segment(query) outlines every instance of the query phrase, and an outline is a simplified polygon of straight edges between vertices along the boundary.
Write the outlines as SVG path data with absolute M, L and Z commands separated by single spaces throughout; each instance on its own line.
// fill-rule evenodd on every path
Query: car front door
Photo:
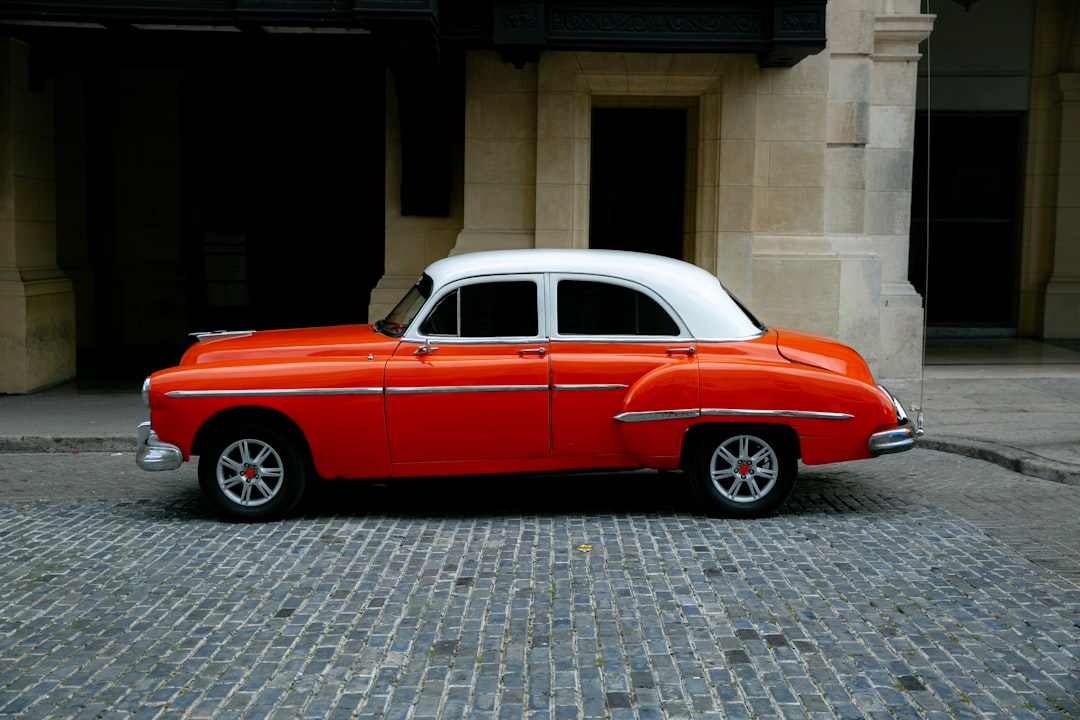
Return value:
M 512 460 L 543 457 L 550 452 L 550 378 L 544 309 L 543 274 L 471 279 L 440 289 L 425 306 L 386 366 L 385 401 L 391 460 L 395 464 Z

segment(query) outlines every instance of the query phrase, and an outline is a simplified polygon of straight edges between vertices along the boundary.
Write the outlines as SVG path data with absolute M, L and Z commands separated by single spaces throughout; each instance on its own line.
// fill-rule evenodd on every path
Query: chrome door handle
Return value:
M 429 355 L 434 353 L 440 347 L 432 345 L 426 341 L 416 349 L 413 353 L 415 355 Z
M 667 354 L 684 354 L 692 356 L 696 353 L 696 346 L 689 346 L 687 347 L 675 347 L 667 348 Z
M 540 357 L 544 357 L 546 355 L 547 351 L 545 347 L 540 347 L 538 348 L 526 348 L 518 350 L 518 354 L 522 356 L 535 354 Z

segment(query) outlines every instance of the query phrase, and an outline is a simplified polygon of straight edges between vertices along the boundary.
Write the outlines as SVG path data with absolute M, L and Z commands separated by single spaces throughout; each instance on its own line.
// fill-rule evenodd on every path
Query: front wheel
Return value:
M 208 498 L 225 517 L 233 521 L 263 522 L 281 519 L 296 507 L 304 493 L 306 482 L 306 465 L 295 441 L 271 427 L 250 426 L 232 429 L 215 437 L 200 457 L 198 471 L 200 486 Z
M 755 518 L 771 513 L 781 506 L 793 489 L 797 473 L 797 463 L 792 443 L 785 440 L 780 433 L 763 429 L 754 430 L 710 437 L 699 445 L 693 459 L 691 482 L 695 494 L 711 515 L 736 518 Z

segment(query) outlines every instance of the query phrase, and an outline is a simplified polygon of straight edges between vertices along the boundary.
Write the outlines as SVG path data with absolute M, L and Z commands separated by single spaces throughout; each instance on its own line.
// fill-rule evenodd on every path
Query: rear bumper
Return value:
M 183 454 L 177 446 L 160 441 L 156 433 L 152 428 L 150 422 L 143 422 L 138 427 L 136 463 L 139 468 L 146 471 L 152 471 L 175 470 L 183 464 Z
M 871 434 L 868 443 L 869 450 L 872 455 L 876 456 L 901 452 L 911 449 L 915 446 L 917 438 L 916 431 L 910 426 L 906 426 Z
M 878 385 L 879 390 L 891 401 L 895 412 L 897 427 L 892 429 L 875 433 L 870 436 L 868 446 L 870 453 L 875 456 L 903 452 L 914 447 L 921 433 L 921 415 L 918 429 L 913 427 L 899 400 L 885 387 Z

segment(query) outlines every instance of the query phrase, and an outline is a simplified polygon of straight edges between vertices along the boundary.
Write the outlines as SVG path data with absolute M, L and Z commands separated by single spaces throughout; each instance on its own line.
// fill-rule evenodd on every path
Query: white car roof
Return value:
M 432 263 L 426 270 L 436 289 L 453 282 L 479 276 L 537 273 L 568 273 L 620 279 L 636 283 L 654 291 L 674 309 L 694 338 L 706 340 L 734 340 L 760 336 L 763 331 L 730 296 L 715 276 L 692 264 L 662 256 L 626 251 L 590 249 L 520 249 L 476 252 L 452 256 Z

